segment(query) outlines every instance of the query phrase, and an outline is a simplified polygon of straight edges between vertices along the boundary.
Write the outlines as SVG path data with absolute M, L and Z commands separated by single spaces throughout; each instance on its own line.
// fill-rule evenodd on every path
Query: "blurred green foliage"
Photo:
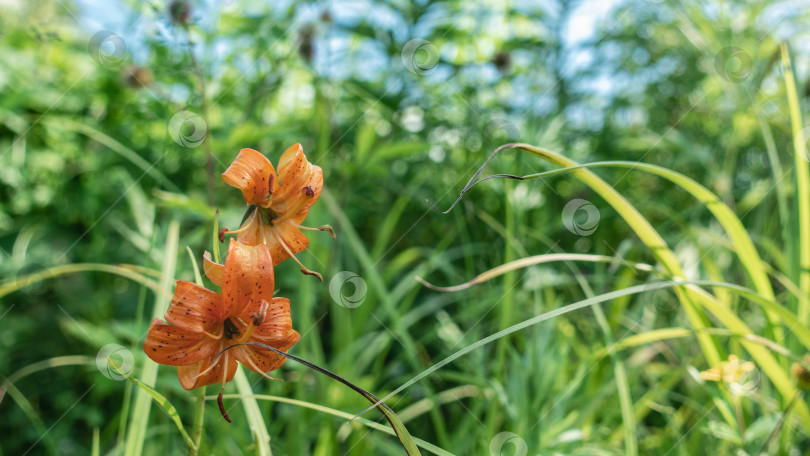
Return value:
M 209 247 L 215 209 L 220 209 L 220 225 L 235 228 L 243 212 L 241 196 L 217 177 L 244 146 L 262 151 L 275 162 L 286 147 L 300 141 L 310 160 L 324 169 L 327 196 L 314 207 L 307 223 L 335 225 L 337 241 L 315 232 L 302 261 L 325 276 L 323 285 L 300 275 L 290 261 L 276 268 L 277 289 L 293 302 L 293 321 L 302 338 L 293 353 L 324 366 L 381 396 L 449 354 L 502 328 L 583 297 L 574 273 L 561 264 L 538 266 L 459 294 L 437 294 L 416 284 L 414 274 L 440 284 L 461 282 L 514 258 L 556 251 L 619 255 L 637 263 L 654 261 L 620 218 L 579 183 L 565 176 L 530 182 L 491 181 L 474 188 L 449 216 L 431 211 L 426 199 L 445 209 L 488 154 L 501 143 L 518 141 L 553 149 L 582 162 L 615 159 L 644 161 L 675 169 L 706 185 L 739 214 L 767 262 L 792 279 L 797 275 L 795 213 L 791 208 L 793 192 L 790 124 L 778 50 L 783 39 L 792 44 L 799 83 L 809 84 L 808 5 L 790 1 L 616 2 L 610 9 L 572 0 L 537 2 L 191 2 L 171 10 L 166 2 L 128 2 L 117 7 L 39 0 L 4 2 L 0 27 L 0 273 L 7 281 L 54 266 L 75 263 L 131 264 L 159 270 L 168 220 L 181 220 L 181 242 L 198 256 Z M 485 454 L 497 433 L 510 430 L 526 441 L 531 454 L 622 454 L 622 430 L 614 374 L 609 360 L 589 357 L 606 344 L 591 312 L 582 312 L 556 319 L 469 354 L 390 401 L 413 435 L 456 454 Z M 24 287 L 0 303 L 0 373 L 5 377 L 32 363 L 66 355 L 94 356 L 108 342 L 130 347 L 139 367 L 144 361 L 141 347 L 152 300 L 138 284 L 106 273 L 62 276 Z M 742 436 L 715 411 L 716 385 L 699 385 L 689 371 L 708 369 L 693 338 L 624 352 L 641 454 L 755 451 L 774 427 L 782 409 L 767 381 L 756 399 L 740 407 L 749 431 Z M 93 430 L 100 429 L 101 452 L 116 452 L 131 386 L 102 377 L 93 364 L 40 371 L 15 385 L 31 404 L 28 410 L 6 395 L 1 404 L 2 453 L 87 454 Z M 650 219 L 694 277 L 711 278 L 719 270 L 727 280 L 749 286 L 740 265 L 717 243 L 721 232 L 704 208 L 660 178 L 621 170 L 598 170 Z M 394 439 L 330 416 L 290 405 L 261 402 L 276 454 L 401 454 Z M 286 396 L 352 413 L 367 407 L 360 397 L 290 362 L 278 372 L 287 382 L 271 384 L 252 374 L 256 393 Z M 644 296 L 604 307 L 616 336 L 687 324 L 678 311 L 652 313 Z M 232 454 L 251 450 L 251 436 L 240 410 L 229 412 L 235 423 L 224 423 L 209 403 L 203 453 Z M 338 306 L 329 294 L 328 280 L 340 271 L 354 271 L 368 284 L 368 294 L 358 309 Z M 589 200 L 600 209 L 599 228 L 589 237 L 566 230 L 560 213 L 574 197 Z M 153 407 L 145 453 L 182 453 L 184 446 L 168 417 Z M 586 264 L 579 267 L 598 294 L 648 279 L 620 268 Z M 189 424 L 194 396 L 180 388 L 173 368 L 161 367 L 156 388 L 172 401 Z M 492 162 L 487 172 L 522 175 L 549 168 L 511 151 Z M 171 132 L 170 119 L 186 110 L 204 121 L 205 142 L 189 148 L 180 143 L 200 132 L 189 122 Z M 755 330 L 766 325 L 761 312 L 731 298 L 727 300 Z M 92 36 L 108 27 L 107 13 L 115 13 L 118 39 L 94 47 Z M 805 430 L 792 429 L 785 448 L 809 449 Z M 177 257 L 177 279 L 194 278 L 186 253 Z M 465 397 L 436 394 L 464 386 Z M 424 40 L 411 56 L 407 43 Z M 780 287 L 780 300 L 796 304 Z

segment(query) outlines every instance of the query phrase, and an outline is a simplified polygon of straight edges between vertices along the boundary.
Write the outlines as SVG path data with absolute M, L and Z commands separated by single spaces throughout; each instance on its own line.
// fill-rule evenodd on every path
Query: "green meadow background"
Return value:
M 0 9 L 0 455 L 187 454 L 187 447 L 165 404 L 173 406 L 184 429 L 191 433 L 198 393 L 182 390 L 173 367 L 155 365 L 141 351 L 148 323 L 166 309 L 175 279 L 193 280 L 204 250 L 211 250 L 216 211 L 220 226 L 236 229 L 245 208 L 241 194 L 218 177 L 243 147 L 258 149 L 274 161 L 296 141 L 324 172 L 324 192 L 305 223 L 333 225 L 338 239 L 314 231 L 301 261 L 324 276 L 323 283 L 301 274 L 290 260 L 276 267 L 277 294 L 289 298 L 300 341 L 290 353 L 339 374 L 381 398 L 454 353 L 465 352 L 386 401 L 428 454 L 487 455 L 581 455 L 808 454 L 810 411 L 801 387 L 809 381 L 803 358 L 810 350 L 810 181 L 807 140 L 810 135 L 810 5 L 801 1 L 384 1 L 318 2 L 5 0 Z M 290 360 L 269 380 L 245 368 L 244 385 L 227 384 L 225 404 L 233 423 L 225 422 L 213 401 L 206 402 L 200 454 L 351 455 L 405 453 L 378 410 L 347 420 L 370 405 L 360 394 Z M 531 175 L 579 163 L 626 161 L 521 180 L 490 179 L 470 189 L 452 211 L 447 210 L 496 147 L 517 141 L 544 149 L 504 149 L 480 174 Z M 422 286 L 415 276 L 439 286 L 457 285 L 499 266 L 525 258 L 525 264 L 462 291 L 444 292 Z M 754 364 L 712 383 L 699 375 L 731 355 Z M 557 315 L 545 313 L 628 287 L 637 287 Z M 149 384 L 166 400 L 161 406 L 122 374 Z

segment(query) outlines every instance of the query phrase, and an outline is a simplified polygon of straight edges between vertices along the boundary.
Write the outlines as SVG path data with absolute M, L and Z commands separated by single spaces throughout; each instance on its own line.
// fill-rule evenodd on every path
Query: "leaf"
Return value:
M 189 447 L 194 448 L 195 446 L 191 438 L 185 429 L 175 407 L 162 395 L 145 383 L 122 371 L 120 369 L 110 357 L 107 357 L 107 361 L 114 370 L 129 381 L 133 383 L 152 398 L 169 416 L 175 424 Z
M 136 395 L 128 429 L 125 450 L 125 456 L 141 456 L 143 449 L 143 445 L 146 438 L 146 432 L 151 403 L 142 388 Z M 166 243 L 163 249 L 164 255 L 160 285 L 161 289 L 169 289 L 174 278 L 179 237 L 179 223 L 174 219 L 169 225 L 166 238 Z M 144 364 L 141 376 L 145 385 L 155 384 L 157 376 L 158 364 L 148 360 Z M 167 300 L 161 295 L 156 295 L 152 314 L 152 318 L 160 318 L 164 313 L 168 305 Z
M 217 354 L 212 363 L 216 363 L 219 357 L 227 350 L 243 345 L 249 345 L 261 347 L 272 351 L 277 354 L 292 360 L 342 383 L 363 396 L 373 404 L 372 408 L 376 407 L 382 412 L 391 425 L 397 437 L 408 455 L 420 455 L 418 447 L 402 422 L 390 408 L 371 393 L 340 376 L 326 369 L 316 365 L 298 357 L 279 350 L 271 346 L 256 342 L 248 342 L 244 343 L 231 345 Z

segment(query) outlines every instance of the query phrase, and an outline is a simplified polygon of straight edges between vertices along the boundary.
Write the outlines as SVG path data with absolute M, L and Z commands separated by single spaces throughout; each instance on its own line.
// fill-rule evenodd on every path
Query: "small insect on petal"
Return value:
M 307 197 L 312 197 L 316 194 L 315 193 L 311 186 L 306 186 L 302 188 L 304 192 Z

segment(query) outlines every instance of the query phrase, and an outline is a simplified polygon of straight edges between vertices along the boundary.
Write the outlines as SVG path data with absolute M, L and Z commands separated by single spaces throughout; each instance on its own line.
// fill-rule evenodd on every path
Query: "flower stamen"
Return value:
M 250 316 L 251 318 L 251 325 L 245 325 L 246 328 L 243 335 L 236 340 L 235 339 L 235 343 L 243 343 L 251 339 L 254 332 L 258 327 L 264 320 L 266 316 L 269 304 L 266 300 L 262 300 L 261 306 L 259 312 L 252 313 Z M 240 323 L 245 324 L 242 320 L 237 317 Z
M 242 224 L 240 228 L 236 230 L 230 230 L 226 228 L 222 228 L 219 232 L 219 238 L 220 242 L 224 242 L 224 238 L 225 234 L 237 234 L 245 231 L 251 228 L 251 224 L 253 220 L 258 212 L 258 209 L 256 209 L 247 222 Z
M 271 232 L 271 234 L 282 247 L 290 256 L 297 263 L 301 266 L 301 272 L 306 275 L 311 275 L 317 277 L 322 283 L 323 279 L 320 273 L 311 270 L 304 266 L 302 262 L 296 257 L 281 237 Z
M 303 187 L 303 191 L 307 199 L 303 199 L 299 202 L 292 209 L 285 210 L 284 215 L 276 219 L 272 220 L 272 224 L 279 224 L 286 221 L 290 218 L 297 214 L 309 201 L 309 199 L 315 196 L 314 190 L 310 187 L 306 186 L 308 187 Z
M 212 363 L 209 367 L 204 370 L 196 375 L 195 379 L 205 375 L 209 373 L 212 369 L 218 365 L 218 363 Z M 223 356 L 226 356 L 225 360 L 227 361 L 227 353 Z
M 207 330 L 202 330 L 203 335 L 204 334 L 210 338 L 217 340 L 222 338 L 223 334 L 224 331 L 222 331 L 217 335 L 215 335 L 206 331 Z
M 304 226 L 290 221 L 290 224 L 298 228 L 303 230 L 318 231 L 323 231 L 328 233 L 332 239 L 336 239 L 336 235 L 334 229 L 329 225 L 324 225 L 317 227 L 312 227 Z
M 220 392 L 218 396 L 218 405 L 221 413 L 224 419 L 230 423 L 232 422 L 225 409 L 222 400 L 222 398 L 227 378 L 228 359 L 229 353 L 225 352 L 224 357 L 223 372 L 222 379 L 223 379 L 221 388 Z
M 266 372 L 262 371 L 253 361 L 251 357 L 245 353 L 246 356 L 244 357 L 252 369 L 253 370 L 259 373 L 269 380 L 274 380 L 283 381 L 282 379 L 269 376 Z

